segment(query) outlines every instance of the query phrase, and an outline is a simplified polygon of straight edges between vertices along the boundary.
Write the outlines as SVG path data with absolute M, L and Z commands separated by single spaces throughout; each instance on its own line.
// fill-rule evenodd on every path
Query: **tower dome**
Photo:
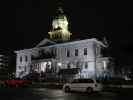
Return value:
M 64 13 L 62 8 L 58 8 L 56 15 L 53 20 L 52 24 L 52 28 L 55 29 L 60 28 L 64 30 L 67 30 L 68 28 L 68 22 L 67 18 Z
M 58 8 L 56 14 L 53 19 L 52 24 L 52 30 L 53 31 L 49 32 L 50 38 L 51 39 L 54 41 L 66 41 L 70 40 L 70 36 L 71 34 L 68 29 L 68 21 L 66 15 L 64 13 L 62 8 Z

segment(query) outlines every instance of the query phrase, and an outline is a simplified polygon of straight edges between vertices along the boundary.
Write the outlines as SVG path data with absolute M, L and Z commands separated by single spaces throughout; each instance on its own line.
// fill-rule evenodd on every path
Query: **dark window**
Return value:
M 18 66 L 19 70 L 21 70 L 23 68 L 20 66 Z
M 67 50 L 67 57 L 70 57 L 70 52 L 71 51 Z
M 67 66 L 69 68 L 71 68 L 71 64 L 69 62 Z
M 88 83 L 88 80 L 86 79 L 80 79 L 79 82 L 82 83 Z
M 54 50 L 55 57 L 56 57 L 57 51 L 56 47 Z
M 95 82 L 91 79 L 88 79 L 88 83 L 93 83 Z
M 26 55 L 25 57 L 25 61 L 27 62 L 28 61 L 28 57 Z
M 95 82 L 91 79 L 79 79 L 79 83 L 93 83 Z
M 84 55 L 87 55 L 87 48 L 84 48 Z
M 71 82 L 72 83 L 79 83 L 79 81 L 80 80 L 76 79 Z
M 24 71 L 26 72 L 26 67 L 25 65 Z
M 57 53 L 55 52 L 57 52 L 55 47 L 54 49 L 53 47 L 52 51 L 52 55 L 55 59 Z
M 22 55 L 20 58 L 20 62 L 22 62 Z
M 88 62 L 85 62 L 85 67 L 87 70 L 88 66 Z
M 80 68 L 80 62 L 77 62 L 76 65 L 77 68 Z
M 78 49 L 75 49 L 75 56 L 78 56 Z

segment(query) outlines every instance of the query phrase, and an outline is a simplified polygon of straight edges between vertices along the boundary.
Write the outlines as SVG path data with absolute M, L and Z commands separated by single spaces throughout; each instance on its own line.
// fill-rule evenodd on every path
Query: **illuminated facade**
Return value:
M 109 61 L 108 57 L 103 57 L 101 53 L 101 48 L 105 48 L 106 46 L 100 41 L 99 41 L 95 38 L 81 40 L 75 41 L 69 41 L 70 39 L 71 34 L 68 30 L 68 22 L 66 16 L 62 14 L 62 10 L 61 9 L 59 10 L 61 14 L 58 14 L 55 18 L 52 23 L 52 31 L 48 33 L 50 35 L 50 39 L 46 39 L 46 38 L 42 41 L 35 47 L 30 49 L 27 49 L 16 51 L 15 52 L 17 56 L 16 63 L 16 77 L 23 77 L 27 75 L 32 72 L 43 73 L 45 73 L 45 78 L 51 77 L 71 79 L 72 78 L 87 78 L 94 77 L 92 78 L 99 77 L 103 77 L 108 70 L 107 67 Z

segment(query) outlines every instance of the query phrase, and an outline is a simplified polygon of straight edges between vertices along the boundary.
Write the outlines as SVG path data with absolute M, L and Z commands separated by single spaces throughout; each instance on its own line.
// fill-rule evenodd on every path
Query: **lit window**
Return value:
M 75 49 L 75 56 L 78 56 L 78 49 Z
M 56 64 L 59 66 L 62 66 L 62 63 L 60 62 Z
M 87 55 L 87 48 L 84 48 L 84 55 Z

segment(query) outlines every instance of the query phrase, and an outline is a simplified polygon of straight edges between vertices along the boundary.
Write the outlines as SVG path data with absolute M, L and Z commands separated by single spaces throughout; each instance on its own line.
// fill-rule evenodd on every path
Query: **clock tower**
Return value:
M 62 8 L 58 8 L 56 15 L 53 20 L 52 23 L 52 31 L 48 32 L 49 36 L 50 34 L 50 39 L 56 42 L 64 42 L 70 40 L 70 36 L 73 35 L 69 32 L 68 27 L 68 22 L 67 18 L 64 13 Z

